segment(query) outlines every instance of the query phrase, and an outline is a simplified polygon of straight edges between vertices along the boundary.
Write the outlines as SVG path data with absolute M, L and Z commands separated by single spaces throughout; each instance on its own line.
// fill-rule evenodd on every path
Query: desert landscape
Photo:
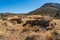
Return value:
M 0 40 L 60 40 L 60 19 L 57 19 L 52 16 L 46 15 L 9 15 L 7 16 L 3 17 L 5 16 L 1 17 L 0 15 Z
M 41 1 L 40 2 L 38 1 L 39 3 L 38 3 L 41 7 L 38 8 L 36 10 L 31 11 L 27 13 L 19 13 L 20 11 L 23 11 L 25 9 L 25 11 L 28 11 L 30 9 L 30 7 L 33 8 L 36 6 L 39 6 L 35 4 L 35 6 L 34 5 L 29 7 L 29 4 L 31 5 L 33 3 L 34 4 L 35 1 L 32 2 L 32 1 L 28 1 L 28 2 L 26 2 L 26 5 L 25 4 L 23 4 L 23 2 L 19 2 L 19 1 L 18 2 L 16 1 L 17 3 L 15 4 L 15 2 L 14 2 L 15 0 L 12 2 L 12 4 L 10 4 L 11 2 L 9 0 L 8 3 L 6 2 L 7 5 L 9 3 L 9 5 L 8 6 L 4 6 L 4 8 L 2 8 L 2 6 L 0 7 L 0 9 L 2 8 L 2 10 L 5 9 L 4 12 L 9 10 L 10 12 L 6 12 L 6 13 L 0 13 L 0 40 L 60 40 L 60 4 L 57 3 L 46 3 L 44 2 L 46 4 L 42 5 L 42 6 L 39 4 Z M 13 12 L 18 12 L 18 13 L 13 13 Z M 27 8 L 26 10 L 25 7 Z M 19 6 L 21 4 L 21 6 Z M 12 13 L 10 13 L 12 11 Z M 2 1 L 5 4 L 5 3 Z M 18 5 L 18 8 L 17 5 Z M 56 1 L 54 0 L 54 1 Z M 16 5 L 14 6 L 14 5 Z M 22 7 L 20 8 L 20 7 Z M 29 7 L 29 9 L 28 8 Z M 17 9 L 19 9 L 17 10 Z M 1 12 L 1 10 L 0 11 Z M 25 1 L 24 2 L 25 2 Z M 10 2 L 10 3 L 9 2 Z M 13 3 L 14 2 L 14 3 Z M 31 3 L 30 2 L 31 2 Z M 18 3 L 18 4 L 17 4 Z M 19 4 L 20 3 L 20 4 Z M 29 4 L 28 4 L 29 3 Z M 0 4 L 1 5 L 1 4 Z M 3 4 L 2 5 L 3 5 Z M 14 4 L 14 5 L 13 4 Z M 18 4 L 19 4 L 19 5 Z M 27 5 L 28 4 L 28 5 Z M 9 5 L 10 5 L 10 6 Z M 12 5 L 12 6 L 11 5 Z M 6 8 L 6 9 L 5 8 Z M 11 8 L 11 9 L 10 8 Z M 28 10 L 27 10 L 28 9 Z M 13 10 L 13 11 L 12 10 Z M 3 11 L 2 11 L 3 12 Z

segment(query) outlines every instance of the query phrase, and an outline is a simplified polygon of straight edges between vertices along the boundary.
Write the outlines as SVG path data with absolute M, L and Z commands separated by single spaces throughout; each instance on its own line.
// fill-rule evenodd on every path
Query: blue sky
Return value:
M 19 13 L 27 13 L 36 9 L 42 6 L 43 4 L 51 2 L 56 3 L 60 3 L 60 0 L 0 0 L 0 13 L 6 12 Z

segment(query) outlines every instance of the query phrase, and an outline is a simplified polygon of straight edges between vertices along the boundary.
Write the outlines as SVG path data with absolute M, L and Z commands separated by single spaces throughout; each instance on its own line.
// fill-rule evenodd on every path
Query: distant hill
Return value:
M 59 15 L 60 14 L 60 4 L 56 3 L 45 3 L 44 5 L 37 9 L 33 11 L 28 13 L 29 15 L 32 14 L 55 14 Z M 58 12 L 59 14 L 57 14 Z
M 16 15 L 13 13 L 7 12 L 5 13 L 0 13 L 0 16 L 5 16 L 12 15 Z
M 4 13 L 0 13 L 0 16 L 5 17 L 3 16 L 15 15 L 23 15 L 25 13 L 14 13 L 6 12 Z

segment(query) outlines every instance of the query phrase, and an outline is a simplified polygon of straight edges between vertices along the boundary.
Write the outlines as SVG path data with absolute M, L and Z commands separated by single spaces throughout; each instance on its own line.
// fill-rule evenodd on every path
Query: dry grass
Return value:
M 34 20 L 38 16 L 39 17 L 41 18 L 41 17 L 44 18 L 45 17 L 45 18 L 49 18 L 49 16 L 39 16 L 37 15 L 37 16 L 35 15 L 34 16 L 32 15 L 32 16 L 31 15 L 24 18 L 22 18 L 23 23 L 22 24 L 17 24 L 15 21 L 16 24 L 15 25 L 13 25 L 13 22 L 11 23 L 7 20 L 4 21 L 2 19 L 0 20 L 0 35 L 3 35 L 0 37 L 1 38 L 1 40 L 4 40 L 2 39 L 3 38 L 5 37 L 5 40 L 58 40 L 59 39 L 60 40 L 59 38 L 60 38 L 60 20 L 59 19 L 57 20 L 57 19 L 53 19 L 53 21 L 52 20 L 50 24 L 54 24 L 56 22 L 57 23 L 56 26 L 54 26 L 54 28 L 52 30 L 46 30 L 46 29 L 41 28 L 40 26 L 34 26 L 34 27 L 31 27 L 31 25 L 30 24 L 28 24 L 24 27 L 22 26 L 27 20 Z M 9 20 L 11 17 L 9 17 Z M 13 17 L 14 18 L 15 16 Z M 31 17 L 30 16 L 31 16 Z M 1 38 L 2 37 L 2 38 Z

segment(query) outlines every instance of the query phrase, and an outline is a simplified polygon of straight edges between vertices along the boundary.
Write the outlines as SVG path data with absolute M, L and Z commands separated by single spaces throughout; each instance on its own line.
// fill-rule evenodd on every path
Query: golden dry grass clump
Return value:
M 30 24 L 28 24 L 24 27 L 22 25 L 25 23 L 26 23 L 27 20 L 35 20 L 36 19 L 37 20 L 37 19 L 40 20 L 40 19 L 49 19 L 50 20 L 49 18 L 51 18 L 49 16 L 41 16 L 40 15 L 39 16 L 38 15 L 36 16 L 36 15 L 33 16 L 33 15 L 32 16 L 30 15 L 30 16 L 26 16 L 26 17 L 22 18 L 22 20 L 23 22 L 21 24 L 16 23 L 17 21 L 14 19 L 14 20 L 10 20 L 10 19 L 13 19 L 14 18 L 14 16 L 10 18 L 10 17 L 8 18 L 9 20 L 0 20 L 0 37 L 1 39 L 0 40 L 2 39 L 3 40 L 2 38 L 6 38 L 6 40 L 60 40 L 60 27 L 58 27 L 56 26 L 57 24 L 55 24 L 57 22 L 59 24 L 59 21 L 56 21 L 56 19 L 53 19 L 50 21 L 50 23 L 48 27 L 51 27 L 51 24 L 54 24 L 52 25 L 54 28 L 52 28 L 52 30 L 46 30 L 46 28 L 41 28 L 41 26 L 34 25 L 33 27 Z M 15 21 L 13 22 L 13 21 Z M 1 37 L 3 37 L 1 38 Z M 31 17 L 30 17 L 31 16 Z M 16 18 L 16 17 L 15 17 Z M 19 20 L 20 21 L 20 20 Z M 10 22 L 11 21 L 11 22 Z M 12 23 L 11 22 L 12 22 Z M 46 23 L 47 24 L 47 23 Z M 14 24 L 15 24 L 15 25 Z

